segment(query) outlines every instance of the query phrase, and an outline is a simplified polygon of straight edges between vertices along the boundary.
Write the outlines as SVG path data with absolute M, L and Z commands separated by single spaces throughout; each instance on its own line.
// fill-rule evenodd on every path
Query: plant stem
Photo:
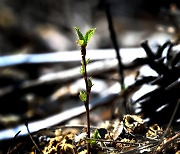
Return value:
M 91 89 L 92 88 L 88 86 L 88 79 L 87 75 L 86 62 L 86 48 L 85 46 L 81 46 L 82 63 L 82 64 L 84 68 L 84 70 L 83 77 L 85 82 L 86 88 L 86 97 L 85 106 L 86 110 L 87 122 L 87 137 L 90 138 L 90 124 L 89 109 L 89 98 Z M 90 154 L 90 143 L 87 143 L 87 153 Z

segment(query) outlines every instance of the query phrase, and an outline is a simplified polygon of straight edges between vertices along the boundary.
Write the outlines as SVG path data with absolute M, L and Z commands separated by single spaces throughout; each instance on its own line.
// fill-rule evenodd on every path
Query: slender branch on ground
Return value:
M 28 125 L 28 123 L 25 123 L 25 125 L 27 129 L 29 136 L 36 148 L 40 154 L 44 154 L 43 153 L 39 148 L 31 135 Z
M 171 117 L 166 129 L 161 139 L 158 144 L 157 144 L 155 149 L 153 153 L 156 153 L 157 151 L 157 149 L 159 146 L 163 141 L 168 132 L 174 118 L 180 103 L 180 99 L 179 99 L 176 105 Z M 161 149 L 163 149 L 165 146 L 166 145 L 162 145 Z M 179 136 L 180 134 L 178 133 L 177 135 Z M 171 141 L 170 139 L 169 142 Z

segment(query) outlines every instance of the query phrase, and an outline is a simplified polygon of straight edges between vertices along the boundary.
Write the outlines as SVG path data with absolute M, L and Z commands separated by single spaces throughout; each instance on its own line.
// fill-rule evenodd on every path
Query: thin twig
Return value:
M 28 134 L 33 143 L 38 151 L 38 152 L 43 154 L 43 153 L 39 148 L 34 140 L 31 135 L 30 131 L 28 127 L 28 123 L 25 123 L 26 129 L 27 127 Z
M 168 145 L 173 141 L 179 137 L 180 137 L 180 133 L 175 134 L 173 137 L 172 137 L 168 139 L 167 138 L 166 144 L 165 142 L 159 150 L 159 151 L 163 151 L 161 150 L 164 149 L 166 146 L 167 148 L 167 144 Z
M 110 12 L 109 4 L 106 0 L 105 5 L 105 10 L 109 26 L 109 30 L 110 32 L 111 38 L 114 48 L 115 49 L 118 62 L 118 66 L 120 78 L 121 89 L 124 89 L 124 79 L 123 66 L 121 58 L 119 51 L 119 47 L 117 42 L 116 35 L 114 29 L 112 18 Z
M 166 130 L 163 135 L 161 139 L 158 144 L 157 144 L 155 149 L 153 153 L 155 154 L 159 145 L 163 142 L 164 138 L 167 134 L 167 132 L 168 132 L 174 118 L 178 108 L 179 107 L 180 99 L 179 99 L 172 114 L 171 118 L 167 126 Z M 163 147 L 164 147 L 164 146 L 163 145 Z
M 118 143 L 132 145 L 140 145 L 144 143 L 133 143 L 120 141 L 110 140 L 101 139 L 89 138 L 85 138 L 88 140 L 93 140 L 101 142 L 109 142 Z
M 7 154 L 10 154 L 11 152 L 11 147 L 13 146 L 11 146 L 14 142 L 17 137 L 21 131 L 17 131 L 19 132 L 17 133 L 16 134 L 12 140 L 12 142 L 8 150 Z

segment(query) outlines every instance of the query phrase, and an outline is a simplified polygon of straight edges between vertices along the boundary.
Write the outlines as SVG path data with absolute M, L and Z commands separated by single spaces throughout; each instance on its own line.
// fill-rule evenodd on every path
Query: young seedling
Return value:
M 96 129 L 93 133 L 92 139 L 89 141 L 91 146 L 94 147 L 97 143 L 96 139 L 99 139 L 100 134 L 99 133 L 98 129 Z
M 90 138 L 90 126 L 89 109 L 89 100 L 91 89 L 93 85 L 92 82 L 92 78 L 87 76 L 87 71 L 86 67 L 90 60 L 91 59 L 87 59 L 86 61 L 86 47 L 90 39 L 94 33 L 96 29 L 96 28 L 91 29 L 87 31 L 85 35 L 84 36 L 78 27 L 74 27 L 78 36 L 77 44 L 80 45 L 81 49 L 81 55 L 82 57 L 80 73 L 82 74 L 85 82 L 86 87 L 86 91 L 81 90 L 79 96 L 82 102 L 84 103 L 86 111 L 87 121 L 87 137 Z M 88 154 L 90 153 L 90 143 L 87 143 L 87 150 Z

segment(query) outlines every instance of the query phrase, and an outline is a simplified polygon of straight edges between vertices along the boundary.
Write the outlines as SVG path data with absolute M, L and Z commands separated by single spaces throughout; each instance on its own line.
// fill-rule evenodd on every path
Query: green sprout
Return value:
M 77 43 L 78 45 L 86 47 L 90 39 L 93 35 L 96 29 L 96 28 L 91 29 L 87 31 L 85 35 L 84 36 L 78 27 L 74 27 L 77 33 L 78 37 Z
M 81 90 L 79 96 L 82 102 L 86 102 L 87 98 L 85 91 Z
M 91 29 L 87 31 L 85 35 L 84 36 L 78 27 L 74 27 L 75 30 L 78 36 L 77 44 L 80 45 L 81 49 L 81 53 L 82 57 L 80 72 L 83 76 L 85 83 L 86 87 L 86 91 L 81 90 L 79 96 L 81 100 L 84 104 L 86 109 L 87 123 L 87 137 L 90 138 L 90 125 L 89 108 L 89 100 L 91 89 L 93 85 L 92 81 L 92 77 L 88 77 L 87 72 L 86 66 L 87 66 L 90 61 L 90 59 L 87 59 L 86 61 L 86 47 L 90 39 L 93 35 L 96 29 L 96 28 Z M 87 142 L 87 153 L 90 154 L 90 144 L 91 143 Z
M 99 139 L 100 135 L 98 129 L 96 129 L 93 133 L 92 139 L 89 141 L 91 146 L 94 147 L 97 143 L 97 141 L 95 140 Z

